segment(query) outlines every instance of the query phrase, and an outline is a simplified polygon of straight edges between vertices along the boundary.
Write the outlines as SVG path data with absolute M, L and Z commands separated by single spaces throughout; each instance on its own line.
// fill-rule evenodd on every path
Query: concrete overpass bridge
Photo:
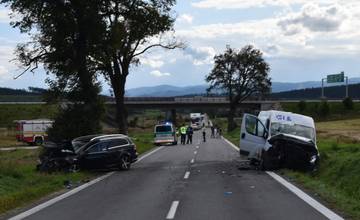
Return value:
M 130 97 L 125 99 L 125 103 L 128 108 L 131 109 L 147 108 L 154 109 L 186 109 L 190 108 L 217 109 L 222 108 L 220 109 L 228 108 L 229 104 L 229 100 L 225 97 L 134 97 Z M 273 108 L 277 101 L 251 100 L 247 100 L 243 102 L 237 106 L 242 109 L 250 109 L 265 110 Z M 107 102 L 107 104 L 115 104 L 115 102 Z

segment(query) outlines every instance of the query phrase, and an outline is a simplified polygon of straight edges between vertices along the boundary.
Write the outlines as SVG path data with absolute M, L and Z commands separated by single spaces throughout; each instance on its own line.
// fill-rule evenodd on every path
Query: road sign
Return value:
M 328 75 L 327 78 L 327 83 L 340 83 L 345 81 L 345 79 L 344 72 L 339 73 L 341 74 Z

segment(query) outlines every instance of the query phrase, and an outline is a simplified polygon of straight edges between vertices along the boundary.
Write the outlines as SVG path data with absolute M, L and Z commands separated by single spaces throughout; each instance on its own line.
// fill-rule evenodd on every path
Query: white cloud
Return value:
M 193 64 L 199 66 L 197 65 L 211 64 L 216 53 L 214 48 L 210 47 L 198 47 L 196 48 L 190 47 L 186 48 L 185 47 L 184 54 L 187 56 L 192 60 Z
M 171 76 L 171 74 L 166 72 L 164 73 L 158 70 L 153 70 L 155 71 L 152 71 L 151 70 L 150 75 L 157 77 Z
M 188 14 L 184 14 L 180 15 L 178 19 L 176 20 L 181 23 L 192 24 L 193 20 L 193 16 L 192 16 Z
M 10 21 L 9 13 L 10 11 L 6 9 L 0 9 L 0 23 L 9 23 Z
M 13 47 L 9 46 L 0 46 L 0 80 L 9 79 L 11 78 L 10 71 L 10 69 L 15 69 L 15 64 L 10 62 L 14 57 L 13 53 L 14 49 Z
M 205 25 L 193 26 L 177 30 L 177 34 L 191 42 L 196 42 L 200 45 L 205 43 L 209 45 L 218 45 L 217 49 L 223 48 L 227 43 L 234 47 L 241 47 L 247 44 L 253 44 L 263 51 L 266 56 L 315 58 L 320 56 L 325 57 L 343 55 L 347 56 L 360 55 L 360 1 L 347 0 L 346 2 L 342 0 L 337 3 L 329 4 L 325 4 L 320 1 L 316 4 L 312 3 L 305 4 L 296 11 L 292 10 L 285 10 L 281 13 L 269 18 L 254 20 L 247 20 L 235 23 L 218 23 Z M 336 2 L 330 0 L 327 2 Z
M 5 69 L 5 67 L 0 65 L 0 79 L 7 78 L 8 74 L 8 71 L 6 67 Z
M 202 8 L 206 8 L 227 9 L 232 9 L 257 7 L 274 6 L 287 6 L 295 4 L 299 4 L 308 2 L 308 0 L 220 0 L 201 0 L 199 1 L 191 3 L 193 7 Z M 313 0 L 313 2 L 328 2 L 332 0 L 325 1 L 327 0 Z
M 279 20 L 278 25 L 284 30 L 286 34 L 291 35 L 296 34 L 300 32 L 303 27 L 311 31 L 316 32 L 328 32 L 337 31 L 348 16 L 345 9 L 339 5 L 333 5 L 326 7 L 322 7 L 316 4 L 310 3 L 304 5 L 299 13 L 291 13 L 284 17 Z
M 141 59 L 141 63 L 144 65 L 151 66 L 149 67 L 155 68 L 159 68 L 163 66 L 164 65 L 164 61 L 163 61 L 161 56 L 154 56 L 150 57 L 142 57 Z

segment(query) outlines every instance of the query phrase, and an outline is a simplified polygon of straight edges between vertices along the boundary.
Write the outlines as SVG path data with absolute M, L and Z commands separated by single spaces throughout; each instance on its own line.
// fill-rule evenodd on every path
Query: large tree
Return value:
M 210 74 L 206 76 L 206 80 L 210 85 L 208 92 L 215 90 L 225 92 L 228 97 L 229 101 L 228 126 L 229 131 L 233 130 L 237 127 L 234 119 L 237 107 L 243 101 L 252 96 L 262 96 L 266 94 L 270 91 L 271 83 L 269 76 L 270 67 L 264 59 L 261 51 L 250 45 L 247 45 L 239 51 L 228 47 L 224 53 L 214 57 L 215 62 L 214 66 Z
M 98 66 L 108 81 L 112 86 L 116 102 L 117 112 L 117 119 L 120 133 L 127 133 L 127 111 L 124 104 L 125 86 L 127 77 L 130 73 L 130 66 L 139 64 L 139 57 L 150 49 L 156 47 L 160 47 L 168 49 L 173 49 L 182 46 L 174 40 L 176 39 L 163 36 L 172 31 L 175 19 L 172 16 L 172 8 L 175 4 L 175 0 L 116 0 L 106 0 L 101 2 L 103 3 L 101 12 L 105 26 L 104 31 L 103 41 L 99 49 L 102 53 L 97 54 L 95 58 L 98 62 Z
M 52 74 L 52 77 L 47 80 L 49 84 L 52 94 L 77 104 L 69 106 L 61 112 L 55 123 L 52 134 L 58 139 L 67 138 L 88 133 L 99 132 L 102 107 L 99 99 L 100 85 L 97 81 L 96 70 L 96 64 L 91 58 L 96 51 L 94 46 L 100 39 L 103 25 L 102 16 L 97 13 L 100 11 L 100 5 L 96 4 L 96 0 L 89 0 L 85 1 L 77 0 L 70 1 L 24 0 L 1 0 L 0 2 L 11 8 L 13 16 L 13 20 L 10 24 L 15 28 L 19 28 L 21 32 L 27 34 L 30 39 L 27 43 L 19 43 L 16 50 L 17 60 L 25 69 L 24 73 L 35 70 L 41 63 L 48 74 Z M 76 132 L 66 134 L 62 131 L 69 131 L 69 127 Z M 70 117 L 76 117 L 77 121 Z
M 56 80 L 49 82 L 54 91 L 65 90 L 78 85 L 74 91 L 75 97 L 85 97 L 83 102 L 91 102 L 97 95 L 96 75 L 103 74 L 113 89 L 117 108 L 117 119 L 120 133 L 127 133 L 127 113 L 124 101 L 126 79 L 130 72 L 130 68 L 139 64 L 139 57 L 150 49 L 156 47 L 171 49 L 181 46 L 173 38 L 164 36 L 173 30 L 174 20 L 172 9 L 176 0 L 52 0 L 0 0 L 0 2 L 9 5 L 13 11 L 21 17 L 20 21 L 13 22 L 13 27 L 19 27 L 21 31 L 32 35 L 32 41 L 18 46 L 18 58 L 28 71 L 42 63 L 48 71 L 56 75 Z

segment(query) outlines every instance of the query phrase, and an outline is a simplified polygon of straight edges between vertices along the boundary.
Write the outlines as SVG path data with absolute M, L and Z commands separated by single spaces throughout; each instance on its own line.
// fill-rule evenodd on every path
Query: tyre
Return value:
M 174 144 L 172 145 L 177 145 L 177 141 L 176 141 L 172 143 Z
M 43 144 L 43 139 L 40 137 L 36 137 L 34 143 L 34 145 L 39 146 Z
M 121 156 L 120 166 L 120 170 L 129 170 L 131 166 L 131 160 L 130 155 L 124 154 L 126 155 Z

